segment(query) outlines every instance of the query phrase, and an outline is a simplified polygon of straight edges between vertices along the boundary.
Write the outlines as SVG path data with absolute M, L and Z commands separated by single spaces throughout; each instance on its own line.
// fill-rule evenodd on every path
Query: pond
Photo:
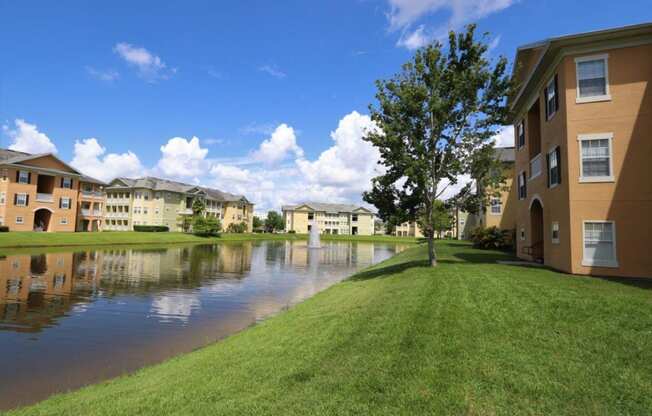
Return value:
M 328 242 L 320 249 L 308 249 L 306 241 L 270 241 L 156 248 L 109 248 L 22 254 L 0 257 L 0 406 L 0 410 L 39 401 L 54 393 L 65 391 L 120 375 L 218 340 L 307 298 L 363 268 L 383 260 L 404 249 L 404 245 L 346 242 Z

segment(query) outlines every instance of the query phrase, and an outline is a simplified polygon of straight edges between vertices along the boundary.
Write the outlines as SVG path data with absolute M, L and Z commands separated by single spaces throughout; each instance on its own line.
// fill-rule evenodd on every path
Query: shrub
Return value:
M 227 232 L 232 233 L 245 233 L 247 229 L 247 226 L 245 222 L 241 222 L 239 223 L 231 223 L 227 228 Z
M 9 227 L 7 226 L 0 226 L 0 232 L 9 232 Z
M 289 230 L 288 233 L 291 234 L 296 234 L 296 230 Z
M 219 235 L 222 227 L 220 222 L 216 217 L 212 217 L 194 216 L 192 223 L 192 233 L 195 235 L 204 237 L 215 236 Z
M 512 243 L 512 232 L 508 230 L 501 230 L 494 226 L 486 228 L 479 227 L 472 231 L 470 235 L 470 240 L 472 241 L 475 248 L 486 249 L 507 249 L 511 247 Z
M 160 225 L 133 225 L 134 231 L 141 232 L 169 232 L 169 228 L 168 226 Z

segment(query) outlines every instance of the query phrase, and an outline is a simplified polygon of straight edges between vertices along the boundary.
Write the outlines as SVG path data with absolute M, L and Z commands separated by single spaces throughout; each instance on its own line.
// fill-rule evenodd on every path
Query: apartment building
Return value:
M 335 204 L 327 203 L 307 202 L 296 205 L 287 205 L 282 207 L 283 216 L 285 224 L 286 231 L 293 231 L 297 233 L 308 233 L 311 229 L 313 223 L 317 223 L 320 233 L 331 234 L 362 235 L 374 235 L 374 214 L 369 210 L 361 206 L 345 204 Z
M 0 223 L 9 227 L 11 231 L 50 231 L 71 232 L 75 231 L 79 189 L 79 182 L 82 176 L 80 172 L 71 167 L 51 154 L 38 154 L 34 155 L 0 148 Z
M 521 89 L 510 101 L 515 129 L 516 151 L 514 180 L 517 185 L 517 250 L 520 257 L 541 262 L 556 269 L 571 273 L 632 277 L 652 277 L 652 258 L 647 242 L 652 232 L 652 138 L 652 24 L 638 25 L 553 38 L 523 46 L 517 50 L 513 76 Z
M 192 205 L 195 198 L 203 201 L 206 207 L 205 215 L 214 216 L 221 220 L 224 231 L 232 223 L 246 222 L 248 232 L 252 231 L 254 205 L 243 196 L 231 194 L 217 190 L 154 177 L 135 178 L 117 178 L 110 182 L 106 189 L 107 194 L 105 215 L 106 219 L 105 229 L 120 231 L 133 230 L 133 226 L 142 225 L 157 225 L 168 226 L 171 231 L 183 231 L 183 227 L 180 221 L 181 216 L 192 215 Z
M 80 185 L 77 212 L 77 220 L 76 231 L 81 232 L 95 232 L 102 231 L 104 224 L 104 208 L 106 205 L 106 194 L 104 190 L 106 184 L 99 180 L 83 175 L 80 179 Z

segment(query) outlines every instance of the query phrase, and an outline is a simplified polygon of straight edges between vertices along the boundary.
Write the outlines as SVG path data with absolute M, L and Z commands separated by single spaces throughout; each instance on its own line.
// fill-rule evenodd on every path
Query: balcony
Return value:
M 37 193 L 36 196 L 36 201 L 41 202 L 51 203 L 54 201 L 53 194 L 49 193 Z
M 93 216 L 97 217 L 102 215 L 102 211 L 100 210 L 93 210 L 86 208 L 82 208 L 81 211 L 81 215 L 86 217 Z
M 185 215 L 192 215 L 193 213 L 192 209 L 190 208 L 184 208 L 179 211 L 180 214 Z
M 104 197 L 104 193 L 97 191 L 90 191 L 82 190 L 81 192 L 81 196 L 85 198 L 90 198 L 95 199 L 93 198 L 103 199 Z
M 530 162 L 530 177 L 529 179 L 531 180 L 541 175 L 542 171 L 542 156 L 540 152 L 539 154 L 534 157 Z

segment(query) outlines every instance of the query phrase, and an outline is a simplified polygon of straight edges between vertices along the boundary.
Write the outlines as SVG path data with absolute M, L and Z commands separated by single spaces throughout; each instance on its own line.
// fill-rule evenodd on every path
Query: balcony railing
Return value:
M 105 194 L 101 192 L 97 191 L 89 191 L 83 190 L 82 189 L 81 194 L 83 197 L 94 198 L 104 198 Z
M 37 193 L 36 196 L 36 200 L 40 202 L 50 202 L 50 203 L 54 201 L 53 195 L 48 193 Z
M 533 158 L 530 162 L 530 179 L 533 179 L 541 175 L 542 171 L 542 156 L 539 152 L 539 154 Z
M 91 214 L 91 210 L 89 209 L 81 209 L 81 214 L 84 216 L 90 216 Z

